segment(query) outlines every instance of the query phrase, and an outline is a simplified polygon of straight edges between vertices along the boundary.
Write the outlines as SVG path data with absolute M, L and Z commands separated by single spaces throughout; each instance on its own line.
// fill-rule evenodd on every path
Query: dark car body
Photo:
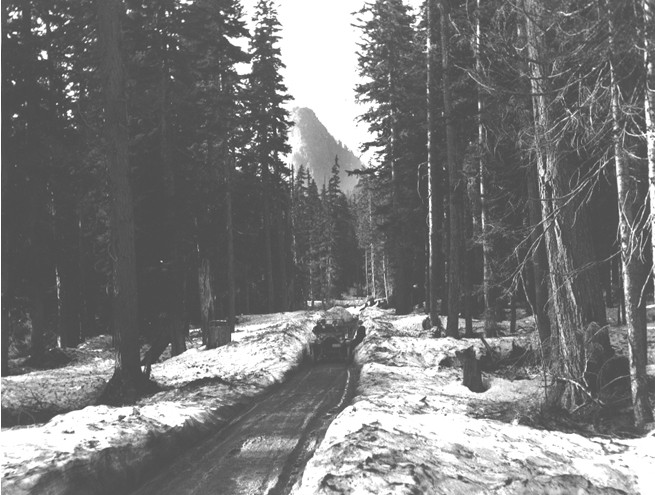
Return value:
M 346 321 L 341 319 L 338 319 L 327 322 L 320 321 L 314 328 L 313 332 L 315 336 L 313 341 L 310 344 L 310 357 L 313 362 L 326 361 L 332 361 L 349 362 L 352 358 L 352 354 L 355 344 L 355 336 L 359 327 L 357 319 Z

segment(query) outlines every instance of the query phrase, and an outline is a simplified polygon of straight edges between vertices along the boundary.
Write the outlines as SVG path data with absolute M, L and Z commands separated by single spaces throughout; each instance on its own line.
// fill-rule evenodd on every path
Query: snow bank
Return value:
M 540 377 L 515 381 L 484 375 L 488 390 L 481 394 L 474 394 L 461 385 L 461 370 L 456 367 L 455 351 L 474 345 L 478 353 L 486 352 L 479 340 L 430 339 L 420 325 L 421 316 L 397 318 L 378 312 L 373 315 L 366 311 L 367 337 L 355 356 L 362 367 L 357 394 L 352 404 L 336 418 L 293 491 L 294 495 L 355 493 L 359 494 L 472 493 L 516 494 L 523 493 L 649 493 L 655 481 L 655 437 L 627 440 L 583 437 L 579 435 L 540 430 L 522 425 L 523 415 L 540 399 Z M 487 339 L 497 356 L 510 351 L 512 338 Z M 497 411 L 508 412 L 513 416 L 503 422 L 487 419 Z M 530 336 L 518 338 L 524 346 Z
M 208 351 L 192 350 L 152 367 L 152 376 L 165 390 L 130 407 L 92 406 L 55 417 L 45 425 L 4 429 L 2 433 L 3 454 L 2 492 L 8 494 L 45 493 L 123 493 L 146 472 L 204 437 L 232 419 L 270 385 L 283 381 L 286 374 L 299 364 L 305 351 L 315 317 L 300 312 L 271 315 L 258 318 L 258 324 L 251 320 L 239 328 L 235 341 L 226 346 Z M 26 385 L 34 374 L 21 376 Z

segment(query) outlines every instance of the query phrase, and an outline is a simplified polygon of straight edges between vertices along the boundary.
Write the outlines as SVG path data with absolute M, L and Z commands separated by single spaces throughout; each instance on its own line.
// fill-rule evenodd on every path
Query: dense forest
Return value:
M 190 324 L 199 324 L 211 348 L 210 320 L 221 319 L 231 328 L 238 313 L 287 311 L 349 295 L 384 297 L 399 315 L 422 307 L 436 328 L 447 315 L 445 334 L 452 337 L 472 336 L 471 317 L 484 317 L 486 336 L 496 336 L 498 322 L 521 305 L 532 312 L 556 381 L 549 400 L 572 411 L 595 393 L 593 376 L 612 356 L 605 307 L 618 307 L 628 327 L 635 425 L 653 421 L 646 388 L 646 303 L 652 300 L 655 205 L 655 35 L 652 0 L 578 1 L 428 0 L 415 12 L 402 0 L 372 0 L 353 15 L 353 25 L 361 34 L 358 57 L 361 83 L 354 89 L 372 138 L 361 147 L 373 159 L 357 173 L 360 183 L 350 197 L 341 192 L 337 158 L 327 184 L 318 184 L 304 166 L 294 170 L 287 164 L 290 96 L 283 82 L 277 13 L 273 0 L 259 0 L 250 30 L 238 0 L 11 0 L 3 3 L 2 84 L 2 302 L 3 374 L 10 346 L 27 342 L 30 358 L 38 364 L 54 346 L 71 347 L 90 336 L 113 332 L 117 358 L 113 384 L 129 400 L 144 384 L 138 345 L 147 340 L 182 353 Z

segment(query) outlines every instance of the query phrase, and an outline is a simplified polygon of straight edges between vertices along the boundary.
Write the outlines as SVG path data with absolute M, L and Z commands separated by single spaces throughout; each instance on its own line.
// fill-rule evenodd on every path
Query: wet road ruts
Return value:
M 322 364 L 301 369 L 276 391 L 256 404 L 239 418 L 214 436 L 165 467 L 164 471 L 135 491 L 132 495 L 233 494 L 258 494 L 280 495 L 288 492 L 324 433 L 328 423 L 344 402 L 354 383 L 353 372 L 342 364 Z

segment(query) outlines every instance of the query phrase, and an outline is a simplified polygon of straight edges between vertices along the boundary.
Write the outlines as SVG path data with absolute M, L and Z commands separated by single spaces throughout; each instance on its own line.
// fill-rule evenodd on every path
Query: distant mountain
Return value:
M 296 171 L 301 164 L 310 170 L 320 190 L 324 183 L 328 181 L 331 174 L 331 169 L 337 155 L 340 166 L 341 188 L 346 193 L 352 192 L 359 179 L 355 176 L 349 176 L 346 171 L 357 169 L 362 167 L 361 161 L 353 152 L 340 142 L 335 139 L 318 119 L 313 111 L 308 108 L 301 108 L 295 107 L 290 114 L 294 124 L 290 131 L 289 143 L 292 148 L 291 161 Z

